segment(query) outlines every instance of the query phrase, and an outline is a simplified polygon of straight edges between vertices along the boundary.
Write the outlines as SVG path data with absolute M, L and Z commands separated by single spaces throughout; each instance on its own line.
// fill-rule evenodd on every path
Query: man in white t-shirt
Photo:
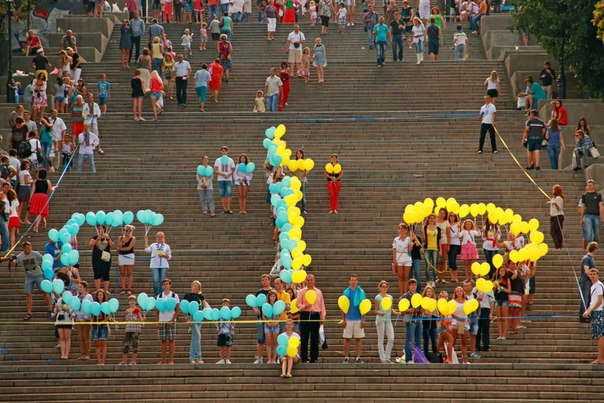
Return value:
M 269 112 L 276 112 L 277 110 L 278 100 L 281 96 L 282 92 L 282 86 L 283 84 L 281 80 L 275 73 L 275 69 L 271 67 L 270 72 L 270 76 L 266 78 L 265 85 L 265 90 L 264 92 L 267 103 L 267 108 Z
M 485 104 L 481 108 L 480 113 L 481 125 L 479 145 L 478 154 L 482 154 L 486 135 L 487 132 L 489 132 L 491 145 L 493 154 L 498 154 L 496 143 L 494 124 L 496 112 L 496 108 L 492 101 L 490 96 L 484 96 Z
M 53 125 L 53 141 L 55 156 L 55 169 L 58 169 L 60 160 L 57 156 L 61 155 L 61 146 L 63 137 L 67 132 L 67 128 L 62 118 L 58 117 L 58 112 L 56 109 L 52 109 L 50 119 Z
M 168 364 L 174 364 L 176 329 L 176 322 L 179 312 L 179 295 L 171 291 L 171 280 L 166 278 L 162 282 L 163 292 L 156 298 L 163 300 L 165 304 L 174 304 L 174 309 L 167 309 L 162 312 L 156 310 L 156 319 L 158 323 L 157 325 L 158 333 L 158 337 L 161 342 L 161 359 L 159 364 L 166 364 L 166 357 L 168 346 L 169 344 L 169 359 Z M 170 301 L 172 298 L 174 302 Z
M 183 54 L 178 54 L 178 61 L 174 65 L 174 69 L 176 76 L 176 92 L 178 105 L 185 107 L 187 99 L 187 87 L 188 79 L 190 75 L 192 70 L 190 65 L 188 61 L 184 60 Z
M 597 341 L 598 351 L 598 355 L 596 360 L 592 361 L 592 364 L 604 364 L 604 287 L 603 283 L 599 281 L 599 271 L 595 268 L 591 268 L 588 273 L 589 278 L 592 284 L 590 290 L 590 306 L 583 314 L 584 318 L 591 318 L 591 339 Z
M 228 155 L 229 148 L 226 145 L 221 147 L 221 152 L 222 156 L 216 159 L 214 165 L 214 170 L 217 176 L 218 189 L 223 209 L 223 214 L 234 214 L 231 210 L 232 194 L 232 177 L 235 171 L 235 163 Z
M 463 32 L 461 24 L 457 24 L 457 30 L 453 36 L 453 41 L 455 53 L 455 61 L 465 61 L 465 56 L 467 52 L 468 47 L 467 42 L 467 35 Z
M 99 145 L 99 141 L 98 136 L 91 131 L 89 123 L 84 123 L 84 130 L 78 137 L 79 151 L 78 155 L 77 170 L 78 172 L 82 172 L 84 160 L 88 160 L 91 170 L 91 172 L 96 173 L 94 161 L 94 149 Z
M 303 33 L 299 30 L 299 26 L 300 25 L 296 24 L 293 31 L 289 33 L 287 40 L 285 53 L 289 53 L 288 61 L 290 64 L 293 72 L 297 72 L 302 62 L 302 54 L 303 46 L 305 42 L 305 37 Z

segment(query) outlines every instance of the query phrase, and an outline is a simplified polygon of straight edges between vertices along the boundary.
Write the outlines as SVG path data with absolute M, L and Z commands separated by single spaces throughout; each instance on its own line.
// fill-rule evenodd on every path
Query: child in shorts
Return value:
M 191 34 L 189 29 L 187 27 L 184 31 L 183 35 L 181 37 L 181 44 L 183 47 L 185 56 L 189 56 L 192 55 L 191 46 L 193 42 L 193 34 Z
M 128 364 L 128 355 L 131 350 L 132 354 L 132 358 L 129 365 L 137 365 L 137 359 L 139 343 L 139 335 L 141 331 L 141 322 L 144 320 L 141 314 L 141 310 L 137 306 L 136 297 L 132 294 L 128 299 L 129 308 L 125 311 L 125 319 L 128 323 L 125 328 L 123 344 L 123 358 L 119 365 L 124 365 Z
M 347 10 L 343 2 L 339 2 L 338 17 L 338 32 L 340 33 L 344 31 L 346 25 L 347 15 Z
M 93 322 L 96 322 L 92 326 L 92 339 L 95 344 L 96 355 L 97 359 L 97 365 L 103 366 L 105 363 L 107 352 L 107 339 L 109 335 L 109 325 L 106 323 L 112 318 L 101 311 L 98 316 L 93 316 Z M 107 298 L 104 290 L 100 289 L 94 293 L 94 301 L 100 304 L 107 301 Z
M 205 22 L 201 24 L 200 33 L 200 43 L 199 50 L 205 50 L 207 45 L 208 38 L 207 27 L 207 22 L 206 24 Z
M 217 346 L 220 347 L 220 359 L 216 364 L 231 364 L 230 357 L 231 351 L 231 347 L 233 344 L 233 337 L 235 330 L 235 324 L 231 321 L 221 320 L 216 326 L 217 332 L 218 330 Z M 229 308 L 231 307 L 231 301 L 227 298 L 223 298 L 221 306 Z
M 110 85 L 107 81 L 106 74 L 101 74 L 101 81 L 97 82 L 98 98 L 98 103 L 100 107 L 102 115 L 107 112 L 107 102 L 110 97 Z

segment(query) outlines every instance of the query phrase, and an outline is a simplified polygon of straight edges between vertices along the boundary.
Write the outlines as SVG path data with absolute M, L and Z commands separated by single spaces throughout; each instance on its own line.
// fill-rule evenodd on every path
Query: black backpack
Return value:
M 26 140 L 24 141 L 23 141 L 19 144 L 17 152 L 19 157 L 22 158 L 28 158 L 32 153 L 31 145 L 29 141 L 30 140 Z
M 0 170 L 0 177 L 3 179 L 8 180 L 10 177 L 10 168 L 8 164 L 2 164 Z

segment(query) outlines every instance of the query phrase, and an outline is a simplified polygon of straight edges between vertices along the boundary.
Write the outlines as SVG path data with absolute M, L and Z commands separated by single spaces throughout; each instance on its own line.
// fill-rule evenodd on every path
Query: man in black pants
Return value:
M 133 50 L 135 50 L 134 58 L 135 62 L 139 60 L 138 59 L 140 54 L 140 43 L 141 39 L 145 33 L 145 25 L 144 20 L 140 18 L 140 11 L 134 11 L 134 16 L 130 23 L 132 31 L 131 44 L 131 49 L 129 59 L 133 56 Z M 130 60 L 127 62 L 130 63 Z
M 485 104 L 481 108 L 480 113 L 481 125 L 479 145 L 478 154 L 482 154 L 486 135 L 487 132 L 489 132 L 491 145 L 493 154 L 498 154 L 496 143 L 494 124 L 496 112 L 496 108 L 494 104 L 492 104 L 492 100 L 490 96 L 484 96 Z
M 317 362 L 319 354 L 319 333 L 320 325 L 324 322 L 326 314 L 325 306 L 322 292 L 317 288 L 315 288 L 315 276 L 310 273 L 307 277 L 307 286 L 298 292 L 297 305 L 300 311 L 301 352 L 301 362 L 308 362 L 308 344 L 310 335 L 310 363 Z M 316 298 L 312 305 L 306 299 L 306 294 L 310 291 L 314 291 Z
M 174 70 L 176 74 L 176 92 L 178 105 L 182 106 L 186 106 L 187 94 L 186 92 L 187 88 L 188 79 L 191 73 L 191 67 L 188 61 L 184 60 L 184 56 L 180 53 L 178 56 L 178 62 L 176 62 L 174 66 Z

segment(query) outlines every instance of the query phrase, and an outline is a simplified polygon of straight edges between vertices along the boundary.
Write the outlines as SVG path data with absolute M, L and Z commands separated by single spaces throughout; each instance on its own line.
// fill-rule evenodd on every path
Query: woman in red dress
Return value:
M 212 92 L 212 95 L 214 102 L 218 103 L 218 97 L 221 86 L 221 83 L 224 70 L 220 63 L 220 59 L 216 58 L 210 66 L 209 71 L 211 75 L 211 80 L 209 83 L 209 88 Z
M 32 193 L 30 201 L 29 214 L 36 216 L 35 221 L 34 232 L 38 232 L 38 228 L 40 223 L 40 216 L 44 222 L 44 227 L 45 229 L 47 224 L 46 219 L 49 211 L 48 200 L 48 193 L 52 193 L 54 189 L 50 181 L 46 179 L 47 173 L 44 169 L 38 170 L 37 178 L 32 187 Z
M 282 93 L 280 101 L 279 99 L 279 104 L 278 111 L 283 112 L 286 105 L 287 105 L 290 89 L 291 70 L 288 65 L 285 61 L 281 63 L 281 68 L 279 72 L 279 76 L 283 84 L 282 87 Z

